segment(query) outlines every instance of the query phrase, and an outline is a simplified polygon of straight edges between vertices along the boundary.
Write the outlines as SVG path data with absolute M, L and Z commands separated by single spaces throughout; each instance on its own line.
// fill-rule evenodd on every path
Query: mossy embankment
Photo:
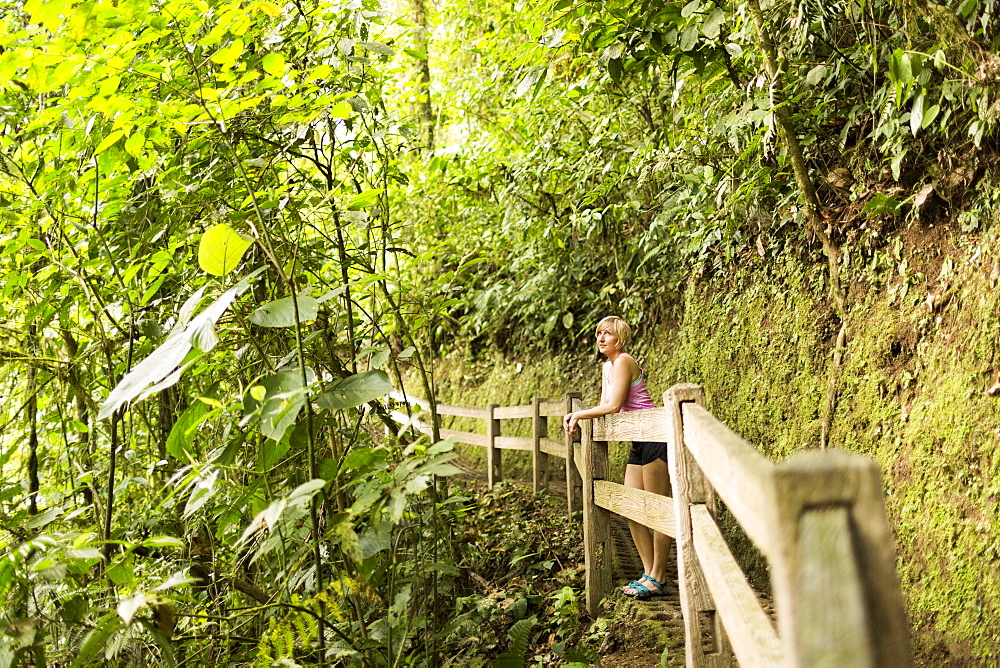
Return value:
M 651 327 L 636 322 L 639 338 L 633 351 L 646 367 L 654 397 L 677 381 L 703 385 L 711 411 L 771 458 L 779 461 L 801 448 L 818 447 L 824 423 L 829 423 L 829 444 L 873 457 L 883 474 L 889 518 L 895 537 L 900 573 L 918 656 L 934 664 L 984 663 L 1000 656 L 1000 550 L 1000 397 L 986 394 L 1000 365 L 1000 242 L 996 233 L 971 236 L 940 229 L 905 230 L 863 269 L 845 269 L 850 301 L 845 350 L 838 370 L 832 359 L 839 326 L 824 292 L 822 268 L 792 260 L 771 261 L 733 278 L 692 280 L 687 286 L 677 322 Z M 481 354 L 475 361 L 457 354 L 440 361 L 437 371 L 442 402 L 472 405 L 527 403 L 532 396 L 556 397 L 569 390 L 583 391 L 586 402 L 596 400 L 599 363 L 593 354 L 555 356 L 536 352 L 508 360 Z M 838 400 L 828 416 L 828 387 L 834 381 Z M 508 457 L 507 472 L 524 467 L 524 458 Z M 590 349 L 590 332 L 580 332 L 580 350 Z

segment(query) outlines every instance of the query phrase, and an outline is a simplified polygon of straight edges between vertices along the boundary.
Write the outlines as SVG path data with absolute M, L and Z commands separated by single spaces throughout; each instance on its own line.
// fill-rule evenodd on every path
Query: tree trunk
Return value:
M 37 422 L 38 407 L 37 402 L 37 371 L 33 364 L 29 364 L 27 375 L 27 389 L 28 395 L 26 405 L 27 418 L 29 430 L 29 452 L 27 464 L 27 468 L 29 487 L 29 514 L 34 515 L 38 513 L 37 500 L 39 489 L 38 431 Z M 29 329 L 29 336 L 33 336 L 35 332 L 34 324 Z
M 418 89 L 417 116 L 423 131 L 423 136 L 426 152 L 433 152 L 435 141 L 434 131 L 435 125 L 433 107 L 431 101 L 429 56 L 428 52 L 429 46 L 426 11 L 424 0 L 412 0 L 413 19 L 417 27 L 416 32 L 416 50 L 428 57 L 416 60 Z
M 831 427 L 837 404 L 839 380 L 846 343 L 847 300 L 839 275 L 842 253 L 831 237 L 831 232 L 824 222 L 821 205 L 802 153 L 801 145 L 796 134 L 785 99 L 775 47 L 768 32 L 758 0 L 749 0 L 748 4 L 757 30 L 758 43 L 764 59 L 767 72 L 771 80 L 775 97 L 779 98 L 778 103 L 773 106 L 773 112 L 790 159 L 798 187 L 806 206 L 807 218 L 807 230 L 820 239 L 828 262 L 829 292 L 841 323 L 840 330 L 835 343 L 821 422 L 820 448 L 825 450 L 829 443 Z
M 830 294 L 833 299 L 835 308 L 842 321 L 846 318 L 846 299 L 839 279 L 839 265 L 842 253 L 832 239 L 822 216 L 822 208 L 803 156 L 801 146 L 793 126 L 787 106 L 781 102 L 772 108 L 779 127 L 781 136 L 787 150 L 800 193 L 806 205 L 807 219 L 807 230 L 813 233 L 821 241 L 829 266 Z M 749 0 L 748 4 L 757 30 L 758 43 L 765 61 L 765 65 L 775 96 L 784 102 L 784 93 L 777 61 L 776 50 L 764 21 L 758 0 Z

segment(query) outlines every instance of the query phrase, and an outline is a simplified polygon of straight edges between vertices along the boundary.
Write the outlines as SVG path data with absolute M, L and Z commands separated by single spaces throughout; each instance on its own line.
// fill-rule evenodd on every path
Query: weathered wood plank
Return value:
M 574 456 L 573 460 L 577 474 L 582 478 L 584 469 L 583 466 L 583 450 L 581 444 L 578 443 L 574 443 L 573 448 Z
M 502 453 L 496 446 L 496 441 L 500 433 L 500 421 L 494 418 L 494 412 L 498 404 L 490 404 L 487 408 L 486 432 L 487 440 L 486 446 L 487 450 L 487 470 L 488 486 L 491 490 L 496 483 L 502 479 Z
M 540 443 L 540 447 L 541 451 L 549 455 L 564 458 L 566 453 L 564 442 L 554 440 L 549 438 L 543 438 Z
M 694 546 L 709 589 L 740 665 L 748 668 L 752 667 L 771 668 L 782 664 L 783 658 L 781 643 L 768 617 L 762 609 L 757 597 L 730 551 L 715 521 L 704 505 L 691 505 L 691 517 Z
M 497 436 L 495 439 L 495 447 L 499 449 L 527 451 L 533 450 L 533 439 L 529 437 L 513 437 Z
M 732 664 L 732 655 L 724 632 L 719 624 L 703 572 L 699 565 L 694 547 L 690 509 L 692 504 L 702 504 L 713 514 L 715 495 L 703 472 L 687 447 L 687 409 L 693 407 L 700 408 L 704 406 L 704 392 L 700 386 L 689 384 L 680 384 L 672 387 L 664 394 L 664 402 L 672 425 L 671 436 L 668 440 L 668 461 L 675 507 L 678 566 L 678 580 L 685 631 L 685 657 L 688 668 L 711 666 L 728 666 Z M 701 617 L 704 612 L 712 622 L 713 652 L 706 652 L 701 640 Z
M 565 399 L 561 401 L 551 402 L 545 402 L 541 403 L 539 409 L 540 415 L 547 417 L 562 417 L 567 413 L 572 411 L 567 410 L 567 405 Z
M 564 433 L 567 500 L 567 506 L 568 516 L 582 508 L 582 477 L 579 470 L 581 458 L 577 453 L 573 435 Z M 564 414 L 584 409 L 580 393 L 575 392 L 565 394 L 566 408 Z
M 877 464 L 870 459 L 854 455 L 858 479 L 858 486 L 855 501 L 851 508 L 851 526 L 859 572 L 866 595 L 867 631 L 876 666 L 892 668 L 908 668 L 913 662 L 910 634 L 910 627 L 900 582 L 895 565 L 896 557 L 893 539 L 889 528 L 881 475 Z
M 794 644 L 797 664 L 805 666 L 826 665 L 864 668 L 876 666 L 867 638 L 868 628 L 864 597 L 851 538 L 850 515 L 848 507 L 828 507 L 806 510 L 799 519 L 797 552 L 795 556 L 798 562 L 795 585 L 798 602 L 795 638 L 788 644 Z
M 613 555 L 610 527 L 610 512 L 598 506 L 594 500 L 595 482 L 607 479 L 608 468 L 608 447 L 606 442 L 594 442 L 593 437 L 593 420 L 585 420 L 580 422 L 583 457 L 583 508 L 586 600 L 588 612 L 595 619 L 601 615 L 600 602 L 611 591 L 611 571 Z
M 854 639 L 854 645 L 864 649 L 870 659 L 867 665 L 896 667 L 912 665 L 908 623 L 896 572 L 891 538 L 886 519 L 880 476 L 876 465 L 868 458 L 838 450 L 799 452 L 775 468 L 775 495 L 777 507 L 776 538 L 784 547 L 772 565 L 773 593 L 779 620 L 779 633 L 785 644 L 785 654 L 802 665 L 801 657 L 816 655 L 811 645 L 819 642 L 811 629 L 814 603 L 800 592 L 806 571 L 823 565 L 823 555 L 804 545 L 803 540 L 820 541 L 817 537 L 809 538 L 803 521 L 817 509 L 840 506 L 849 509 L 849 531 L 852 542 L 850 556 L 854 561 L 853 569 L 860 581 L 863 605 L 863 634 Z M 826 528 L 826 534 L 836 534 L 842 530 Z M 849 610 L 842 615 L 859 615 Z
M 541 450 L 541 440 L 547 436 L 547 420 L 540 413 L 540 406 L 546 399 L 539 397 L 534 397 L 531 405 L 532 413 L 531 417 L 532 421 L 532 487 L 535 494 L 539 493 L 543 488 L 548 489 L 548 471 L 549 457 Z
M 488 446 L 489 441 L 487 435 L 448 429 L 439 429 L 441 438 L 447 438 L 452 437 L 462 443 L 484 447 Z M 419 430 L 426 434 L 431 434 L 431 429 L 428 427 L 423 427 Z
M 714 489 L 749 537 L 765 556 L 772 557 L 776 548 L 771 531 L 776 520 L 773 487 L 774 465 L 748 443 L 707 411 L 703 406 L 688 403 L 683 406 L 683 420 L 685 445 Z
M 649 441 L 666 442 L 671 436 L 669 419 L 666 409 L 660 408 L 654 408 L 607 415 L 594 420 L 594 439 L 601 441 Z
M 489 408 L 481 408 L 438 404 L 436 408 L 439 415 L 463 417 L 483 419 L 487 418 L 489 414 Z
M 504 407 L 498 407 L 493 414 L 496 419 L 506 419 L 529 418 L 533 417 L 533 408 L 531 404 L 527 405 Z
M 620 484 L 605 480 L 594 482 L 594 497 L 597 504 L 610 511 L 672 537 L 676 536 L 676 523 L 672 498 L 641 490 L 626 487 Z

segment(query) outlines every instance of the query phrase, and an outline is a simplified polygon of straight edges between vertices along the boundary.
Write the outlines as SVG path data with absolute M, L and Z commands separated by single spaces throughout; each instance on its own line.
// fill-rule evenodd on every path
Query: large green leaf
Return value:
M 291 296 L 270 302 L 256 309 L 250 317 L 250 321 L 257 325 L 265 327 L 290 327 L 296 325 L 295 310 L 295 305 Z M 303 322 L 314 320 L 318 314 L 319 301 L 313 297 L 301 296 L 297 298 L 299 317 L 299 321 Z
M 353 198 L 349 201 L 346 207 L 349 210 L 359 210 L 373 205 L 377 200 L 382 190 L 377 188 L 373 188 L 364 191 Z
M 258 414 L 261 432 L 270 439 L 277 441 L 282 440 L 288 428 L 292 426 L 305 403 L 308 385 L 315 381 L 315 373 L 307 367 L 306 373 L 307 383 L 302 383 L 302 377 L 298 370 L 283 370 L 265 377 L 259 385 L 249 390 L 244 397 L 244 409 L 249 415 Z M 258 388 L 263 388 L 262 394 Z
M 224 222 L 209 229 L 202 235 L 199 245 L 199 266 L 207 273 L 217 276 L 224 276 L 237 268 L 245 252 L 253 244 L 253 239 L 237 232 Z
M 176 459 L 184 461 L 188 459 L 189 455 L 194 455 L 192 446 L 195 433 L 209 410 L 209 406 L 203 402 L 197 401 L 185 410 L 172 427 L 166 442 L 166 450 L 168 454 Z
M 76 655 L 71 665 L 73 668 L 94 665 L 99 654 L 103 654 L 104 647 L 114 633 L 120 630 L 125 624 L 116 610 L 108 613 L 98 621 L 92 630 L 87 634 L 77 650 Z
M 348 377 L 339 381 L 316 398 L 316 404 L 322 408 L 333 410 L 339 410 L 359 406 L 386 395 L 394 389 L 387 374 L 380 370 L 372 370 Z
M 208 339 L 207 333 L 237 297 L 249 287 L 249 278 L 260 272 L 255 272 L 225 293 L 188 322 L 185 327 L 173 331 L 168 339 L 123 377 L 106 399 L 98 414 L 98 420 L 109 418 L 119 407 L 133 400 L 142 398 L 176 383 L 186 365 L 183 364 L 194 346 L 196 337 L 201 347 L 205 346 Z

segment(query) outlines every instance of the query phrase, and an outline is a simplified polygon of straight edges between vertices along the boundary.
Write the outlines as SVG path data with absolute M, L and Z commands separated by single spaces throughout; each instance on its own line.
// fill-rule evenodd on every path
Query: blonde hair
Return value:
M 603 331 L 608 331 L 614 334 L 618 339 L 620 351 L 624 351 L 630 342 L 632 337 L 631 327 L 625 321 L 616 316 L 608 316 L 599 321 L 594 334 L 598 334 Z

